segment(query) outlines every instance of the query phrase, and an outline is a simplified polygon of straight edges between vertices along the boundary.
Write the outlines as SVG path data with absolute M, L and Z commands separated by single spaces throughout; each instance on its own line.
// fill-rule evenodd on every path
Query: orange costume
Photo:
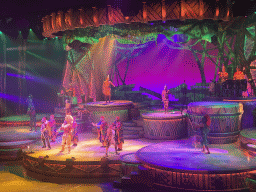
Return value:
M 243 72 L 238 69 L 240 68 L 235 69 L 237 70 L 234 75 L 233 78 L 235 80 L 240 80 L 245 79 L 245 76 Z
M 222 72 L 218 72 L 220 81 L 221 83 L 225 82 L 228 78 L 228 74 L 225 70 L 225 66 L 222 67 Z
M 115 86 L 109 79 L 109 75 L 105 81 L 104 80 L 103 87 L 103 94 L 106 96 L 111 96 L 111 85 L 115 87 Z

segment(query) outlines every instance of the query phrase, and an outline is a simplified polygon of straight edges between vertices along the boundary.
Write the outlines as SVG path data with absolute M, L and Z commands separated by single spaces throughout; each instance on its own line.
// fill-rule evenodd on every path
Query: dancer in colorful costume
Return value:
M 200 128 L 201 143 L 203 148 L 202 152 L 205 153 L 205 149 L 207 150 L 206 154 L 210 154 L 209 148 L 208 147 L 208 143 L 207 136 L 210 130 L 210 127 L 211 121 L 210 117 L 207 113 L 202 119 L 201 123 L 197 124 L 195 122 L 195 127 Z
M 72 134 L 73 146 L 77 146 L 78 141 L 78 137 L 77 126 L 76 117 L 72 118 L 74 119 L 72 126 Z
M 122 123 L 120 120 L 119 115 L 118 117 L 117 115 L 116 120 L 113 124 L 113 125 L 115 128 L 115 142 L 117 143 L 118 149 L 116 150 L 121 151 L 122 151 L 122 147 L 124 142 L 123 132 Z
M 106 135 L 104 143 L 105 143 L 106 149 L 106 157 L 108 157 L 108 150 L 111 145 L 114 145 L 115 149 L 115 153 L 118 155 L 119 153 L 117 151 L 117 144 L 116 140 L 117 141 L 116 128 L 113 123 L 111 126 L 109 126 L 106 132 Z
M 171 91 L 167 90 L 167 86 L 165 84 L 164 89 L 162 92 L 162 99 L 164 106 L 164 110 L 166 114 L 168 112 L 169 102 L 169 96 L 170 92 Z
M 49 140 L 50 136 L 49 135 L 49 130 L 47 128 L 47 123 L 48 123 L 46 119 L 46 117 L 43 117 L 41 121 L 42 122 L 41 127 L 41 139 L 43 143 L 43 144 L 42 148 L 46 148 L 46 143 L 48 147 L 48 149 L 52 149 L 51 148 Z
M 107 78 L 103 83 L 103 93 L 105 98 L 106 104 L 108 100 L 109 102 L 110 104 L 111 96 L 111 84 L 114 88 L 116 86 L 109 80 L 109 76 L 108 74 Z
M 27 100 L 28 106 L 27 113 L 30 117 L 30 130 L 31 132 L 34 127 L 36 133 L 37 130 L 36 129 L 36 114 L 35 107 L 33 101 L 33 96 L 30 94 Z
M 106 133 L 108 125 L 109 124 L 105 121 L 105 117 L 103 116 L 101 116 L 100 121 L 99 120 L 98 124 L 92 123 L 92 125 L 97 127 L 98 138 L 100 142 L 101 142 L 104 147 L 105 145 L 104 141 L 105 139 Z
M 66 144 L 68 147 L 68 153 L 70 153 L 71 147 L 70 149 L 72 135 L 71 130 L 72 132 L 73 117 L 70 115 L 66 115 L 65 120 L 65 122 L 64 122 L 59 130 L 65 131 L 64 132 L 62 138 L 62 148 L 60 152 L 63 152 Z
M 50 119 L 48 122 L 47 126 L 51 127 L 49 128 L 51 131 L 51 135 L 50 133 L 51 139 L 52 140 L 50 141 L 55 142 L 57 137 L 56 122 L 54 118 L 54 115 L 52 115 L 51 114 Z

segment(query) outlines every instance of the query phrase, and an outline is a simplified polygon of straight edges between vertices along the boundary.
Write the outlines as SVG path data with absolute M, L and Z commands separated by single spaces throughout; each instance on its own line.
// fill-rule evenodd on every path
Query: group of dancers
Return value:
M 108 125 L 109 124 L 105 121 L 105 117 L 103 116 L 101 116 L 100 121 L 96 124 L 97 123 L 92 123 L 93 126 L 97 127 L 98 138 L 101 143 L 102 143 L 102 147 L 105 147 L 106 149 L 106 157 L 108 157 L 108 150 L 111 145 L 114 145 L 116 154 L 118 155 L 119 153 L 117 152 L 122 150 L 122 146 L 124 142 L 123 133 L 122 124 L 119 117 L 117 116 L 115 121 L 112 124 Z
M 48 148 L 49 151 L 51 149 L 50 140 L 51 138 L 51 142 L 55 142 L 56 141 L 57 133 L 61 131 L 63 131 L 62 142 L 62 147 L 60 152 L 63 152 L 65 148 L 66 144 L 68 148 L 68 153 L 70 153 L 71 149 L 71 141 L 73 141 L 73 146 L 77 146 L 78 140 L 78 136 L 77 127 L 76 118 L 71 116 L 72 115 L 66 115 L 64 123 L 61 126 L 57 131 L 56 127 L 56 123 L 54 117 L 54 115 L 51 115 L 49 120 L 46 119 L 46 117 L 43 117 L 41 121 L 41 139 L 43 144 L 42 148 L 46 148 L 46 144 Z

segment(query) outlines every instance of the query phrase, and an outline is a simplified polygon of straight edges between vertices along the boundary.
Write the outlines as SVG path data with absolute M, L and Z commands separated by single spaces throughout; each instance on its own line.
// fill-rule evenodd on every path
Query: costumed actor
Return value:
M 165 84 L 164 89 L 162 92 L 162 101 L 164 105 L 164 110 L 166 114 L 168 112 L 169 102 L 169 95 L 170 93 L 168 89 L 167 91 L 167 87 Z
M 112 125 L 108 127 L 106 134 L 105 140 L 106 152 L 106 157 L 108 157 L 108 150 L 111 145 L 114 145 L 115 149 L 115 153 L 118 155 L 119 153 L 117 151 L 117 142 L 116 142 L 118 138 L 115 136 L 117 136 L 116 133 L 116 129 L 113 123 Z
M 111 84 L 114 88 L 115 86 L 109 79 L 109 75 L 108 75 L 106 80 L 103 82 L 103 88 L 102 86 L 103 90 L 103 93 L 105 98 L 106 104 L 107 102 L 108 100 L 110 104 L 111 96 Z
M 72 130 L 73 118 L 71 115 L 66 115 L 65 120 L 65 122 L 64 122 L 59 130 L 60 132 L 60 130 L 64 131 L 62 138 L 62 148 L 60 152 L 63 152 L 66 144 L 68 147 L 68 153 L 70 153 L 71 147 L 70 149 L 72 135 L 71 130 Z
M 73 119 L 72 130 L 72 134 L 73 146 L 77 146 L 78 141 L 78 137 L 77 126 L 76 117 L 73 117 L 74 121 Z
M 105 140 L 106 133 L 108 125 L 108 123 L 103 119 L 105 119 L 104 116 L 101 116 L 100 121 L 99 120 L 98 124 L 94 123 L 92 123 L 92 125 L 97 127 L 98 138 L 101 143 L 102 143 L 103 147 L 105 146 L 104 140 Z
M 33 96 L 30 94 L 27 100 L 28 106 L 27 113 L 30 117 L 30 130 L 31 132 L 34 127 L 36 133 L 37 130 L 36 129 L 36 113 L 33 101 Z
M 48 147 L 48 150 L 51 149 L 50 143 L 49 140 L 50 135 L 49 137 L 49 131 L 47 127 L 48 121 L 47 123 L 46 117 L 43 117 L 41 121 L 42 122 L 41 127 L 41 139 L 43 143 L 43 144 L 42 148 L 46 148 L 46 143 Z
M 113 124 L 113 125 L 115 128 L 115 141 L 117 145 L 118 149 L 116 150 L 121 151 L 122 151 L 122 147 L 124 142 L 123 132 L 122 123 L 120 120 L 119 115 L 118 117 L 117 115 L 116 120 Z
M 207 113 L 202 119 L 201 123 L 197 124 L 198 123 L 194 123 L 195 126 L 193 127 L 200 128 L 199 132 L 201 137 L 201 143 L 203 148 L 202 152 L 205 153 L 205 149 L 207 150 L 206 154 L 210 154 L 209 148 L 208 147 L 208 143 L 207 136 L 210 130 L 210 127 L 211 121 L 210 117 Z
M 49 126 L 51 131 L 51 142 L 55 142 L 57 137 L 56 124 L 56 122 L 54 118 L 54 115 L 52 115 L 51 114 L 50 119 L 48 122 L 47 126 Z

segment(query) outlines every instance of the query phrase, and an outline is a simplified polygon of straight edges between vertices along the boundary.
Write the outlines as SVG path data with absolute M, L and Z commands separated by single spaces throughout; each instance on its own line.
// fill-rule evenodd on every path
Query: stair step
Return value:
M 139 139 L 140 138 L 138 134 L 134 135 L 124 135 L 124 139 Z
M 124 130 L 123 133 L 123 135 L 138 135 L 139 133 L 140 132 L 135 130 L 127 131 L 129 130 Z
M 142 127 L 123 127 L 123 130 L 126 131 L 126 130 L 131 131 L 144 131 L 144 128 Z
M 133 127 L 137 126 L 136 122 L 130 121 L 125 121 L 127 122 L 123 122 L 123 126 L 128 127 Z

